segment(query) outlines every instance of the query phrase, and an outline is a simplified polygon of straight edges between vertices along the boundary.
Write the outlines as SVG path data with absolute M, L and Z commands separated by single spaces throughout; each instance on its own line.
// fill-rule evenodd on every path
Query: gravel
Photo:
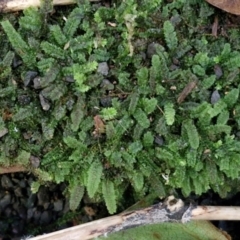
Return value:
M 30 187 L 31 182 L 35 180 L 33 175 L 26 173 L 14 173 L 8 174 L 0 175 L 0 239 L 20 239 L 22 236 L 34 233 L 39 236 L 44 232 L 58 231 L 58 226 L 51 229 L 46 229 L 51 225 L 56 225 L 56 221 L 62 217 L 65 213 L 69 212 L 68 202 L 62 193 L 66 187 L 66 185 L 62 183 L 57 185 L 52 183 L 47 186 L 41 186 L 37 194 L 32 193 Z

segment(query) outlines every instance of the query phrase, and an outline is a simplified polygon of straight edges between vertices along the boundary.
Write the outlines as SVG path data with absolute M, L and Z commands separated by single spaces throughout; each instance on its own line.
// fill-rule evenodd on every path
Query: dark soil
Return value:
M 63 194 L 66 187 L 64 183 L 56 185 L 52 183 L 47 186 L 41 186 L 38 192 L 35 194 L 31 193 L 30 184 L 35 178 L 33 175 L 25 173 L 14 173 L 10 174 L 5 174 L 0 177 L 0 240 L 15 239 L 23 239 L 27 236 L 34 236 L 52 232 L 97 219 L 105 217 L 107 213 L 105 206 L 98 204 L 91 204 L 86 196 L 84 197 L 82 203 L 79 207 L 76 212 L 70 212 L 68 201 Z

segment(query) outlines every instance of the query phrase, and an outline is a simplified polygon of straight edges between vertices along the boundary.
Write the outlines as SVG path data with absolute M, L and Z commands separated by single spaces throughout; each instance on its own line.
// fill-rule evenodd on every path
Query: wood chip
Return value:
M 185 99 L 192 91 L 196 86 L 197 85 L 197 81 L 195 81 L 197 80 L 193 81 L 187 84 L 186 86 L 180 94 L 177 100 L 177 101 L 179 104 L 183 102 Z

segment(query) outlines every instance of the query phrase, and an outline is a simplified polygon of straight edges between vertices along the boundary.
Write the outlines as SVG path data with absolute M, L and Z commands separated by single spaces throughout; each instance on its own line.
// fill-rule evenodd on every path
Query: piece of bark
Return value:
M 34 7 L 39 7 L 40 5 L 40 0 L 0 0 L 0 13 L 3 12 L 12 12 L 16 11 L 23 10 L 31 6 Z M 53 5 L 67 5 L 74 4 L 77 2 L 74 0 L 53 0 Z M 91 1 L 101 1 L 99 0 L 88 0 Z
M 0 174 L 12 173 L 17 172 L 22 172 L 27 171 L 26 167 L 25 167 L 21 165 L 14 165 L 12 166 L 6 167 L 0 166 Z
M 196 86 L 198 81 L 196 80 L 193 81 L 188 83 L 180 94 L 177 100 L 177 101 L 179 104 L 183 102 L 185 99 L 192 91 Z
M 205 0 L 209 3 L 216 7 L 221 9 L 225 11 L 233 14 L 240 15 L 240 0 Z

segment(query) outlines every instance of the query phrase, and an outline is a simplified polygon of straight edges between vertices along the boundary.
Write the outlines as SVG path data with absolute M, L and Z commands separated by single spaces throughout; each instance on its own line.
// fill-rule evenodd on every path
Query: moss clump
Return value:
M 117 204 L 121 202 L 124 193 L 130 186 L 134 189 L 136 200 L 149 192 L 154 192 L 163 197 L 172 189 L 180 188 L 186 197 L 192 192 L 200 194 L 211 188 L 223 197 L 233 190 L 239 175 L 240 144 L 238 139 L 239 119 L 239 72 L 240 56 L 238 40 L 240 35 L 238 29 L 227 29 L 229 38 L 223 36 L 213 37 L 208 29 L 214 17 L 214 9 L 203 1 L 156 1 L 131 1 L 114 2 L 110 8 L 85 1 L 79 3 L 67 16 L 60 12 L 55 16 L 49 14 L 51 7 L 48 3 L 43 4 L 39 10 L 32 8 L 26 10 L 18 20 L 19 26 L 5 19 L 1 24 L 12 47 L 0 63 L 0 101 L 2 118 L 0 128 L 7 128 L 9 132 L 0 138 L 0 164 L 26 161 L 20 156 L 37 155 L 41 160 L 40 168 L 37 172 L 39 183 L 43 184 L 47 179 L 58 183 L 68 181 L 71 206 L 75 209 L 82 197 L 85 189 L 95 202 L 105 200 L 110 213 L 115 212 Z M 219 98 L 211 103 L 211 94 L 217 90 Z M 18 68 L 12 68 L 12 62 L 17 60 L 22 62 Z M 36 191 L 39 184 L 35 183 L 32 188 Z M 81 194 L 75 194 L 81 188 Z M 223 23 L 226 16 L 222 16 Z

